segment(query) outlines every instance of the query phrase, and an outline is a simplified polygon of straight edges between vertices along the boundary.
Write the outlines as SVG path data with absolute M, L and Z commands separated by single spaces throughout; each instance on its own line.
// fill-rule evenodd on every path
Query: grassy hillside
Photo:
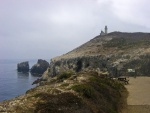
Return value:
M 76 71 L 75 68 L 78 67 L 76 62 L 80 62 L 77 60 L 82 60 L 80 64 L 82 66 L 80 70 L 83 70 L 90 67 L 95 69 L 99 67 L 99 70 L 104 70 L 108 72 L 112 75 L 114 76 L 129 75 L 128 71 L 126 70 L 131 69 L 133 69 L 137 72 L 133 74 L 139 76 L 150 76 L 149 70 L 150 58 L 150 33 L 139 33 L 141 32 L 133 33 L 113 32 L 102 36 L 100 35 L 92 39 L 86 43 L 71 51 L 61 56 L 56 57 L 52 59 L 54 66 L 54 71 L 57 73 L 60 70 L 69 68 L 70 70 L 70 65 L 73 67 L 72 70 Z M 59 62 L 60 66 L 59 66 L 55 63 Z M 94 62 L 96 66 L 94 66 L 92 62 Z M 100 66 L 105 63 L 105 66 Z M 66 61 L 69 64 L 65 64 Z M 59 69 L 59 70 L 56 67 L 55 69 L 56 65 Z M 85 65 L 88 64 L 87 66 Z
M 127 53 L 131 55 L 132 55 L 132 52 L 142 48 L 150 48 L 150 33 L 142 33 L 138 32 L 134 33 L 114 32 L 113 32 L 106 35 L 101 36 L 97 36 L 84 44 L 65 54 L 61 56 L 54 58 L 54 60 L 59 60 L 63 58 L 65 59 L 68 58 L 72 58 L 84 56 L 103 55 L 120 54 L 120 52 Z
M 66 72 L 59 75 L 58 77 L 50 78 L 39 86 L 28 91 L 27 91 L 25 95 L 18 97 L 12 100 L 6 101 L 0 104 L 0 110 L 4 112 L 5 111 L 12 113 L 16 112 L 17 113 L 25 113 L 23 112 L 30 113 L 79 113 L 119 113 L 121 110 L 126 104 L 127 91 L 123 85 L 117 81 L 106 78 L 100 78 L 96 72 L 90 71 L 88 72 L 82 72 L 75 74 L 74 74 L 70 72 Z

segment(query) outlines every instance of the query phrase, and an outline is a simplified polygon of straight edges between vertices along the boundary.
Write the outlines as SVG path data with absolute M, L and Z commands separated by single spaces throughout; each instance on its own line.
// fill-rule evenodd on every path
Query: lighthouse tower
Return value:
M 102 29 L 100 35 L 103 36 L 103 35 L 107 35 L 108 31 L 107 25 L 106 27 L 105 25 L 104 32 Z
M 108 30 L 107 26 L 105 26 L 105 36 L 107 34 Z

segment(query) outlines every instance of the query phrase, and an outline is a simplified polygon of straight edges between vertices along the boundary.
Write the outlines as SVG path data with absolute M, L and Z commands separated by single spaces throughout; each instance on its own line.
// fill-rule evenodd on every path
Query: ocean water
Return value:
M 32 85 L 33 81 L 37 79 L 38 78 L 40 77 L 35 75 L 34 76 L 29 73 L 18 73 L 17 70 L 17 63 L 19 63 L 25 61 L 29 61 L 30 69 L 31 67 L 32 66 L 37 63 L 37 60 L 0 60 L 0 102 L 4 100 L 10 99 L 25 93 L 25 92 L 31 88 L 35 87 L 35 85 Z

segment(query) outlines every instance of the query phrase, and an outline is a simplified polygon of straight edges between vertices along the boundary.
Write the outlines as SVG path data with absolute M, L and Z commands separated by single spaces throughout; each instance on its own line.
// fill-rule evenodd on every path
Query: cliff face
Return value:
M 74 58 L 64 59 L 58 60 L 53 62 L 53 61 L 51 62 L 50 67 L 48 71 L 49 71 L 49 75 L 52 76 L 58 75 L 58 74 L 63 72 L 66 71 L 79 72 L 85 70 L 96 70 L 97 72 L 111 70 L 111 71 L 113 70 L 109 68 L 112 68 L 111 63 L 109 60 L 109 58 L 104 56 L 83 56 L 81 57 Z
M 86 43 L 75 49 L 61 56 L 56 57 L 51 60 L 50 66 L 48 70 L 48 73 L 45 73 L 49 76 L 53 76 L 57 75 L 61 72 L 66 70 L 70 70 L 74 72 L 78 72 L 82 70 L 93 69 L 94 69 L 100 73 L 103 72 L 107 72 L 112 76 L 128 75 L 132 73 L 128 73 L 127 69 L 131 69 L 135 70 L 134 76 L 135 75 L 149 75 L 150 66 L 150 33 L 127 33 L 117 32 L 113 32 L 106 35 L 102 36 L 99 35 Z

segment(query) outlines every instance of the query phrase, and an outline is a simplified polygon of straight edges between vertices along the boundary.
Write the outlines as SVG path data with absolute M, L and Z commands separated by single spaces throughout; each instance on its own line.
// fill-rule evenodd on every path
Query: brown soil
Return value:
M 126 85 L 126 87 L 129 93 L 129 95 L 127 99 L 128 106 L 127 107 L 125 111 L 122 112 L 125 113 L 150 113 L 150 89 L 149 91 L 150 87 L 150 77 L 138 77 L 134 78 L 130 78 L 129 85 Z

